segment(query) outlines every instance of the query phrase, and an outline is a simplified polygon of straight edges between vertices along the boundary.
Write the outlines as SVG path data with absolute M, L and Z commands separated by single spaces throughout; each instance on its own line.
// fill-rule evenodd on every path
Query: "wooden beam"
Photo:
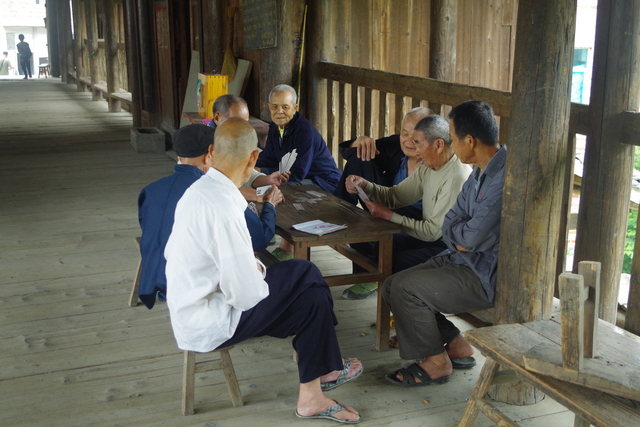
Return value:
M 120 91 L 120 83 L 118 70 L 120 66 L 118 57 L 117 42 L 117 31 L 116 8 L 114 0 L 104 0 L 103 4 L 105 21 L 104 26 L 106 73 L 107 90 L 109 94 Z M 109 108 L 109 112 L 120 112 L 121 108 L 121 103 L 119 99 L 114 97 L 109 96 L 108 100 Z
M 576 6 L 575 0 L 561 0 L 541 3 L 534 0 L 521 0 L 518 5 L 518 14 L 513 83 L 511 110 L 504 187 L 495 309 L 496 323 L 516 323 L 540 320 L 549 316 L 551 312 L 556 270 L 556 241 L 560 228 L 560 219 L 570 108 L 571 67 L 573 56 L 573 37 L 575 32 Z M 520 404 L 531 404 L 541 397 L 531 392 L 531 385 L 521 384 L 495 386 L 494 399 Z
M 456 57 L 456 46 L 457 40 L 456 33 L 458 0 L 431 0 L 431 9 L 430 58 L 429 77 L 439 80 L 448 81 L 455 81 Z M 436 102 L 430 102 L 429 106 L 435 114 L 442 114 L 442 105 Z
M 53 1 L 46 9 L 47 32 L 49 64 L 50 68 L 50 75 L 54 77 L 60 77 L 60 50 L 58 34 L 59 30 L 59 14 L 56 12 L 59 10 L 60 2 L 58 1 Z M 32 60 L 32 67 L 35 68 L 38 64 Z M 37 68 L 32 70 L 32 73 L 37 72 Z
M 131 94 L 131 103 L 130 110 L 134 127 L 142 127 L 142 119 L 141 115 L 142 105 L 142 91 L 140 75 L 140 65 L 139 48 L 137 34 L 138 30 L 137 21 L 137 9 L 135 0 L 125 0 L 124 5 L 125 34 L 127 70 L 128 84 L 128 89 Z
M 621 112 L 627 110 L 636 110 L 640 104 L 640 70 L 637 65 L 640 60 L 640 0 L 625 2 L 599 1 L 596 25 L 596 37 L 594 51 L 594 66 L 591 92 L 590 111 L 591 131 L 587 138 L 574 262 L 574 272 L 580 260 L 600 261 L 602 265 L 600 313 L 602 319 L 615 324 L 617 313 L 619 284 L 623 261 L 633 162 L 634 148 L 618 140 Z
M 72 0 L 72 6 L 73 38 L 74 58 L 75 72 L 75 78 L 78 92 L 83 91 L 83 83 L 79 80 L 82 76 L 83 67 L 82 50 L 82 29 L 84 26 L 84 19 L 80 0 Z
M 87 5 L 87 2 L 85 2 L 88 41 L 87 45 L 89 52 L 89 65 L 91 81 L 92 86 L 99 83 L 99 75 L 97 59 L 98 55 L 98 42 L 97 19 L 96 4 L 95 0 L 89 0 Z M 97 90 L 92 90 L 92 100 L 102 100 L 102 92 Z

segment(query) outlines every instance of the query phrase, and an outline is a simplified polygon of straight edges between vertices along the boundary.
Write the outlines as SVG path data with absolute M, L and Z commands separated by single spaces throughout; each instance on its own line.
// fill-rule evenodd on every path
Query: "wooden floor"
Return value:
M 298 380 L 289 340 L 253 339 L 231 350 L 246 406 L 232 408 L 221 373 L 216 372 L 199 375 L 196 385 L 196 415 L 185 417 L 180 413 L 181 355 L 173 339 L 165 303 L 150 310 L 126 305 L 138 258 L 133 239 L 139 234 L 136 200 L 141 187 L 172 172 L 173 161 L 164 154 L 135 154 L 129 143 L 130 116 L 126 113 L 107 113 L 106 102 L 91 102 L 89 93 L 76 93 L 75 87 L 51 78 L 25 81 L 0 80 L 0 378 L 0 426 L 227 426 L 336 425 L 330 422 L 297 420 L 294 415 Z M 456 426 L 480 369 L 456 371 L 447 385 L 410 389 L 393 387 L 384 380 L 384 374 L 408 363 L 400 360 L 396 349 L 381 353 L 374 350 L 374 300 L 346 301 L 339 296 L 344 288 L 333 288 L 339 338 L 344 355 L 362 358 L 366 373 L 356 382 L 331 392 L 331 396 L 359 408 L 367 425 L 416 426 Z M 573 416 L 550 399 L 529 407 L 499 406 L 511 417 L 530 427 L 573 426 Z M 317 250 L 312 257 L 323 270 L 347 271 L 349 264 L 329 250 Z M 483 415 L 476 425 L 492 425 Z M 456 318 L 462 329 L 472 326 Z

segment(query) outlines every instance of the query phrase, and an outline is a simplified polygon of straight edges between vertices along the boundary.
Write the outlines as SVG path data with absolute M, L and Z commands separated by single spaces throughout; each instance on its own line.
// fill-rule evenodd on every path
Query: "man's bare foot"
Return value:
M 348 374 L 347 374 L 346 378 L 350 378 L 357 374 L 358 372 L 362 370 L 363 366 L 361 361 L 355 358 L 343 358 L 343 362 L 347 359 L 351 361 Z M 322 383 L 332 382 L 337 380 L 341 371 L 337 370 L 329 373 L 319 378 Z
M 433 380 L 451 375 L 452 371 L 452 363 L 445 351 L 441 354 L 421 359 L 418 366 Z M 402 374 L 397 374 L 396 377 L 400 383 L 404 379 Z M 418 378 L 413 377 L 416 383 L 421 383 L 422 381 Z
M 305 401 L 301 398 L 299 398 L 296 409 L 298 414 L 304 417 L 307 416 L 312 416 L 330 408 L 336 404 L 335 400 L 323 396 L 322 397 L 314 400 Z M 343 405 L 346 409 L 337 412 L 332 416 L 338 419 L 357 421 L 359 418 L 359 413 L 352 407 L 348 405 Z
M 463 336 L 459 334 L 451 341 L 445 345 L 446 352 L 450 359 L 457 359 L 469 357 L 473 355 L 474 351 L 473 347 L 465 340 Z

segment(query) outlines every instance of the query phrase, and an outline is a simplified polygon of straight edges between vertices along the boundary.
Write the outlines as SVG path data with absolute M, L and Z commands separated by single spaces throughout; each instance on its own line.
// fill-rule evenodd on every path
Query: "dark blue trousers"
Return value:
M 243 312 L 233 337 L 219 347 L 237 344 L 251 337 L 268 336 L 283 338 L 295 335 L 292 344 L 298 355 L 298 364 L 300 383 L 306 383 L 333 371 L 343 369 L 343 364 L 335 330 L 337 320 L 333 311 L 333 302 L 330 290 L 317 267 L 313 263 L 303 260 L 289 260 L 275 264 L 268 268 L 265 280 L 269 286 L 270 295 L 248 311 Z

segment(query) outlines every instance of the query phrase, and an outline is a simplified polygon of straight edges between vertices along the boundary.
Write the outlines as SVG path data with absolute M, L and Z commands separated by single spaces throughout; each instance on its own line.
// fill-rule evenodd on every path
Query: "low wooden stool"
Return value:
M 139 289 L 139 285 L 142 269 L 142 259 L 140 258 L 135 278 L 133 282 L 133 286 L 129 300 L 129 306 L 133 307 L 137 306 L 139 300 L 138 295 Z M 141 237 L 135 237 L 135 243 L 137 248 L 140 249 L 140 245 Z
M 211 353 L 220 353 L 221 359 L 219 360 L 196 362 L 196 352 L 190 351 L 184 351 L 183 385 L 182 392 L 182 409 L 183 415 L 190 415 L 194 413 L 195 375 L 196 373 L 222 369 L 224 374 L 230 396 L 234 407 L 242 406 L 244 404 L 235 372 L 229 351 L 233 346 L 227 347 L 215 350 Z

